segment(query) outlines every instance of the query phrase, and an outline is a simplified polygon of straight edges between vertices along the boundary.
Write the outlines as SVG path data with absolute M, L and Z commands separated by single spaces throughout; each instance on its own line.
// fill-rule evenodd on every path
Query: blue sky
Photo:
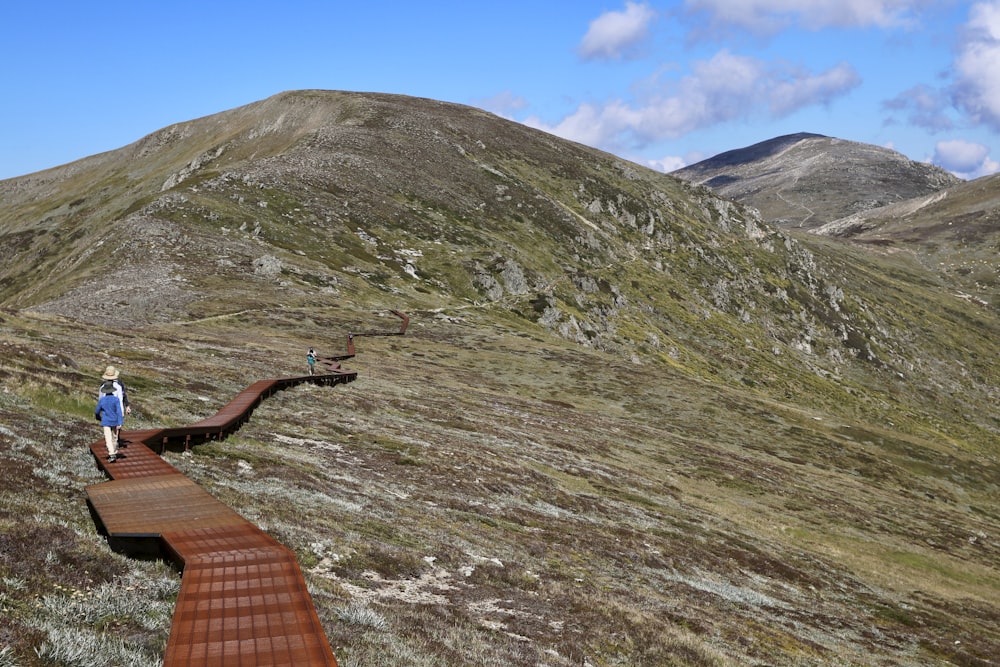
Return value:
M 666 172 L 725 151 L 794 132 L 811 132 L 893 148 L 914 160 L 933 162 L 966 179 L 1000 171 L 1000 0 L 675 0 L 670 2 L 602 0 L 475 2 L 398 2 L 177 0 L 160 2 L 37 1 L 4 3 L 0 15 L 3 103 L 0 107 L 0 179 L 23 175 L 127 145 L 165 126 L 238 107 L 290 89 L 323 89 L 398 93 L 472 105 Z

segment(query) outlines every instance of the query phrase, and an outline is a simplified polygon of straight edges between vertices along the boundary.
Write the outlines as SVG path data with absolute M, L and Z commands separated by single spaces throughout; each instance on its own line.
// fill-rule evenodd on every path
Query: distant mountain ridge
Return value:
M 731 150 L 672 172 L 676 176 L 711 189 L 717 194 L 756 207 L 765 220 L 786 227 L 813 229 L 842 217 L 935 192 L 959 184 L 961 180 L 939 167 L 910 160 L 901 154 L 886 148 L 809 133 L 800 133 L 778 137 L 743 148 Z
M 996 224 L 1000 176 L 984 177 L 968 183 L 937 167 L 907 159 L 899 153 L 884 148 L 807 133 L 779 137 L 743 148 L 732 150 L 674 172 L 679 177 L 704 186 L 721 195 L 757 208 L 765 219 L 777 225 L 848 240 L 882 252 L 906 252 L 967 297 L 983 304 L 1000 304 L 1000 262 L 996 261 L 1000 240 L 1000 226 Z

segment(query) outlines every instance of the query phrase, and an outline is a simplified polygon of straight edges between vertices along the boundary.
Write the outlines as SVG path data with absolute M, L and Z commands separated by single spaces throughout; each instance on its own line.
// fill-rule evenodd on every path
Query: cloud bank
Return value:
M 1000 1 L 977 3 L 970 9 L 970 16 L 955 64 L 956 80 L 952 90 L 956 105 L 966 114 L 973 123 L 983 123 L 996 131 L 1000 131 Z
M 959 177 L 968 180 L 995 173 L 1000 169 L 1000 164 L 989 158 L 989 149 L 981 144 L 960 140 L 939 141 L 936 145 L 932 162 L 950 171 Z
M 759 34 L 772 34 L 789 27 L 797 26 L 810 30 L 818 30 L 829 27 L 844 28 L 857 28 L 874 27 L 883 28 L 906 27 L 914 24 L 916 13 L 930 1 L 898 0 L 796 0 L 686 0 L 684 5 L 689 12 L 706 14 L 712 27 L 726 26 L 749 30 Z
M 565 138 L 612 151 L 640 150 L 660 141 L 672 139 L 697 130 L 759 114 L 772 118 L 784 117 L 806 106 L 830 103 L 859 84 L 861 78 L 849 64 L 843 63 L 823 72 L 813 73 L 796 68 L 772 65 L 755 58 L 733 54 L 724 49 L 710 59 L 693 63 L 691 72 L 677 80 L 652 81 L 647 85 L 642 99 L 632 103 L 618 99 L 598 104 L 585 103 L 555 125 L 547 125 L 538 118 L 526 119 L 527 124 Z
M 863 74 L 848 60 L 822 68 L 778 60 L 777 56 L 754 56 L 738 52 L 736 46 L 704 51 L 716 38 L 740 36 L 729 44 L 753 43 L 754 48 L 780 39 L 786 30 L 798 41 L 820 31 L 855 31 L 859 40 L 883 33 L 888 49 L 893 39 L 903 41 L 931 30 L 929 16 L 941 16 L 950 3 L 936 0 L 685 0 L 672 11 L 654 9 L 649 2 L 628 0 L 620 10 L 605 11 L 592 21 L 577 45 L 576 54 L 583 63 L 622 64 L 622 71 L 634 72 L 619 93 L 608 98 L 580 101 L 559 120 L 546 120 L 534 115 L 521 122 L 557 135 L 621 155 L 643 155 L 659 143 L 674 141 L 696 132 L 738 124 L 769 124 L 808 109 L 828 109 L 863 86 Z M 967 21 L 953 37 L 952 63 L 942 60 L 941 70 L 922 73 L 930 80 L 887 93 L 892 96 L 870 112 L 876 123 L 881 113 L 884 128 L 900 134 L 913 127 L 932 135 L 953 134 L 936 140 L 931 161 L 966 179 L 999 171 L 1000 167 L 992 158 L 981 131 L 1000 132 L 1000 0 L 980 0 L 969 7 Z M 702 54 L 690 62 L 649 61 L 650 74 L 644 78 L 634 76 L 636 64 L 660 31 L 684 31 L 674 50 L 683 61 L 680 49 Z M 688 162 L 678 156 L 643 160 L 658 168 L 678 168 Z M 514 108 L 510 101 L 493 100 L 493 108 Z

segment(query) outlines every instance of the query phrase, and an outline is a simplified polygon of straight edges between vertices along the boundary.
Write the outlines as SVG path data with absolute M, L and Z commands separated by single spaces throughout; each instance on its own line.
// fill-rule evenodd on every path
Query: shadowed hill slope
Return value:
M 997 651 L 1000 512 L 997 496 L 997 312 L 968 301 L 906 253 L 878 254 L 833 239 L 770 227 L 750 210 L 688 183 L 467 107 L 390 95 L 299 91 L 165 129 L 117 151 L 0 184 L 2 334 L 0 464 L 6 499 L 0 538 L 14 557 L 0 561 L 8 623 L 0 637 L 23 660 L 54 655 L 60 637 L 107 648 L 119 637 L 134 654 L 155 655 L 167 629 L 156 611 L 170 602 L 169 585 L 134 589 L 147 614 L 105 603 L 142 573 L 151 583 L 172 580 L 152 564 L 114 561 L 79 510 L 79 489 L 94 480 L 78 460 L 93 435 L 91 381 L 108 362 L 123 366 L 139 411 L 133 428 L 189 423 L 253 379 L 304 370 L 306 347 L 336 354 L 344 332 L 371 330 L 372 314 L 398 308 L 414 318 L 405 340 L 362 339 L 356 382 L 334 396 L 297 388 L 269 403 L 237 437 L 170 463 L 294 550 L 337 658 L 345 665 L 822 664 L 987 665 Z M 32 540 L 16 517 L 35 516 Z

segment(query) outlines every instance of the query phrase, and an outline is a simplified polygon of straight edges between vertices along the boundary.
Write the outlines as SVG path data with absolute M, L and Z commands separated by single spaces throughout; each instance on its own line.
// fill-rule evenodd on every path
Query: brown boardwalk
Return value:
M 330 385 L 354 381 L 357 373 L 341 370 L 338 363 L 329 363 L 329 374 L 260 381 L 244 390 L 214 416 L 186 427 L 123 432 L 128 443 L 116 463 L 107 463 L 103 437 L 89 446 L 99 466 L 112 480 L 86 487 L 89 507 L 97 525 L 114 549 L 134 555 L 160 556 L 177 562 L 184 571 L 163 663 L 164 667 L 337 666 L 337 662 L 325 635 L 293 552 L 203 490 L 159 456 L 167 448 L 176 449 L 212 439 L 223 439 L 245 423 L 256 406 L 275 392 L 302 383 Z

